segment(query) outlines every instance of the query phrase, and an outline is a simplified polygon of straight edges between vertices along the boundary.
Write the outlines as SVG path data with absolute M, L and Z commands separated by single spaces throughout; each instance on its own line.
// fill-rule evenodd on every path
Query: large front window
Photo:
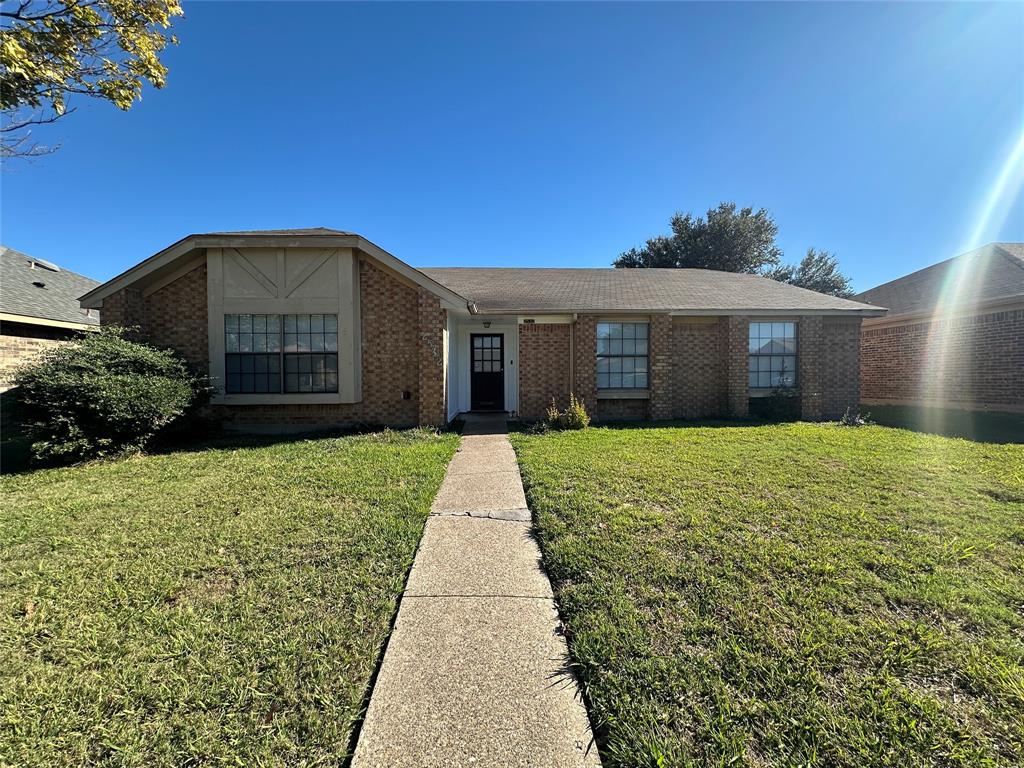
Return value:
M 749 328 L 749 388 L 756 389 L 788 388 L 796 385 L 796 355 L 797 351 L 796 326 L 795 322 L 751 322 Z
M 338 327 L 336 314 L 291 314 L 287 315 L 229 314 L 225 316 L 225 392 L 233 394 L 292 393 L 338 393 Z
M 597 389 L 646 389 L 648 385 L 648 323 L 644 322 L 597 323 Z

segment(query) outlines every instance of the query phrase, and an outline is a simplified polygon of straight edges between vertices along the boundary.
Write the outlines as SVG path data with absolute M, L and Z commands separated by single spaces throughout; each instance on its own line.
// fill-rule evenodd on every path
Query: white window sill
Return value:
M 631 399 L 646 400 L 650 398 L 650 393 L 648 389 L 597 389 L 597 399 L 619 400 L 620 399 Z

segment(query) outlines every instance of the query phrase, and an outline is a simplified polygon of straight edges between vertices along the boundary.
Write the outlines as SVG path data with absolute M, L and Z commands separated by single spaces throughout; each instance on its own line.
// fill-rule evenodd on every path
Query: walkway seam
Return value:
M 516 460 L 502 418 L 470 422 L 433 505 L 403 590 L 352 757 L 351 768 L 424 768 L 465 765 L 510 768 L 597 768 L 601 765 L 581 693 L 571 663 L 551 585 L 543 567 Z M 513 512 L 525 519 L 502 519 Z

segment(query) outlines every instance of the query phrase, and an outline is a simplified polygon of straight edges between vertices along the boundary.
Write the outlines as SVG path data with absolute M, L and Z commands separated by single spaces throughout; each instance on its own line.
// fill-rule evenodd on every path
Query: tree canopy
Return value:
M 847 298 L 853 295 L 851 280 L 840 272 L 837 258 L 832 254 L 823 250 L 817 250 L 811 247 L 798 265 L 780 266 L 763 273 L 765 277 L 819 292 Z
M 798 265 L 783 265 L 783 253 L 776 243 L 778 227 L 766 209 L 738 208 L 734 202 L 722 202 L 716 208 L 708 210 L 705 217 L 676 213 L 670 219 L 671 235 L 649 238 L 643 246 L 623 252 L 612 264 L 619 268 L 694 268 L 755 274 L 821 292 L 844 297 L 851 295 L 850 280 L 840 273 L 837 258 L 829 252 L 810 249 Z
M 715 209 L 707 210 L 706 219 L 688 214 L 675 213 L 670 220 L 672 235 L 650 238 L 642 248 L 625 251 L 614 261 L 614 266 L 622 268 L 652 267 L 713 269 L 722 271 L 756 273 L 779 264 L 782 253 L 775 243 L 778 229 L 768 212 L 763 208 L 755 212 L 749 207 L 737 211 L 737 204 L 723 202 Z
M 140 97 L 144 83 L 163 88 L 167 70 L 158 57 L 168 43 L 177 42 L 168 32 L 173 18 L 183 14 L 179 0 L 0 0 L 0 110 L 4 114 L 0 130 L 0 156 L 36 155 L 49 150 L 31 141 L 31 126 L 54 122 L 69 113 L 68 96 L 76 95 L 107 100 L 125 111 Z

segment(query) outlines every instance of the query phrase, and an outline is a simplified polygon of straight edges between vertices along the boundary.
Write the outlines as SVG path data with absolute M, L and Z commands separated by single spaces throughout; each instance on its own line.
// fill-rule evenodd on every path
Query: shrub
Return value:
M 772 422 L 794 421 L 800 419 L 800 395 L 799 390 L 792 388 L 775 388 L 767 396 L 750 399 L 750 415 L 756 418 Z
M 553 399 L 547 411 L 546 423 L 551 429 L 576 430 L 586 429 L 590 423 L 590 418 L 586 411 L 584 403 L 581 399 L 577 399 L 574 394 L 570 393 L 569 407 L 561 412 Z
M 855 409 L 851 406 L 846 409 L 843 415 L 838 422 L 840 426 L 851 427 L 858 427 L 871 424 L 870 414 L 861 414 L 858 409 Z
M 77 460 L 101 456 L 132 448 L 143 448 L 156 433 L 182 416 L 209 392 L 206 380 L 193 374 L 186 363 L 171 350 L 160 350 L 128 340 L 125 329 L 105 328 L 47 353 L 41 359 L 19 370 L 14 383 L 32 443 L 33 458 L 44 461 Z

